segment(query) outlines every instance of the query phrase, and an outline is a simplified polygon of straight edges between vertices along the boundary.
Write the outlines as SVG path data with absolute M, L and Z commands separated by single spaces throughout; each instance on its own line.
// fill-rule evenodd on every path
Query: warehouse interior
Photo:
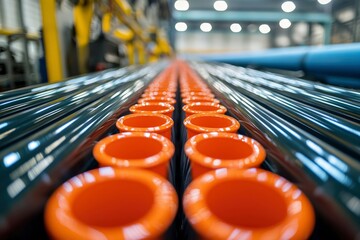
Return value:
M 166 239 L 185 240 L 208 239 L 270 239 L 360 239 L 360 0 L 53 0 L 0 0 L 0 239 L 77 239 Z

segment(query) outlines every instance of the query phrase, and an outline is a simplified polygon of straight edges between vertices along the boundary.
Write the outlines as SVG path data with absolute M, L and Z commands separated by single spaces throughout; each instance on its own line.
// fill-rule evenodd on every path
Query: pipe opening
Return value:
M 238 227 L 253 228 L 263 228 L 275 225 L 285 219 L 287 214 L 287 206 L 283 197 L 275 190 L 261 183 L 247 180 L 232 180 L 217 184 L 207 193 L 206 200 L 208 206 L 211 212 L 218 218 L 227 223 Z
M 216 106 L 206 105 L 192 105 L 194 106 L 189 106 L 189 110 L 194 111 L 216 111 L 220 109 L 220 107 L 219 107 L 215 105 Z
M 139 182 L 128 180 L 108 180 L 90 186 L 86 188 L 77 196 L 72 205 L 72 210 L 75 217 L 82 222 L 90 226 L 103 227 L 111 227 L 122 226 L 132 224 L 147 214 L 151 208 L 154 202 L 154 194 L 147 186 Z
M 229 119 L 221 117 L 213 116 L 199 116 L 191 119 L 191 123 L 197 126 L 209 128 L 222 128 L 231 127 L 233 124 L 233 122 Z
M 130 138 L 124 137 L 126 138 L 120 138 L 115 141 L 110 143 L 105 147 L 104 152 L 108 155 L 116 158 L 129 160 L 134 159 L 142 159 L 150 157 L 159 153 L 162 151 L 162 143 L 156 139 L 144 137 L 128 137 Z
M 253 153 L 253 149 L 249 144 L 238 139 L 218 137 L 214 138 L 203 139 L 196 144 L 196 149 L 202 154 L 209 157 L 217 159 L 226 160 L 242 159 L 248 157 Z
M 123 120 L 123 124 L 126 126 L 138 128 L 148 128 L 161 126 L 167 123 L 167 121 L 165 118 L 157 116 L 135 116 L 137 117 L 132 117 L 124 118 Z
M 158 111 L 169 110 L 169 107 L 161 105 L 157 105 L 153 104 L 155 105 L 134 105 L 136 106 L 135 109 L 141 111 Z

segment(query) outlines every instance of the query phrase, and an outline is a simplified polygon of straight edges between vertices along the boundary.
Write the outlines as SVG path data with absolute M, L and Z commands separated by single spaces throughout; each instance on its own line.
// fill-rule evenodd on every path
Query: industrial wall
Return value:
M 257 34 L 239 34 L 219 32 L 212 32 L 208 33 L 198 32 L 183 32 L 177 33 L 176 42 L 176 48 L 179 53 L 202 53 L 237 52 L 247 50 L 259 50 L 269 48 L 269 35 Z

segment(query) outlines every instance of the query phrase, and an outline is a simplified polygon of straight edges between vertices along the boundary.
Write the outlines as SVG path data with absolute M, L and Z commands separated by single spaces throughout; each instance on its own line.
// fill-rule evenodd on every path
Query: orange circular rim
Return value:
M 52 237 L 56 239 L 144 239 L 144 232 L 150 235 L 145 237 L 155 238 L 161 236 L 171 224 L 176 214 L 178 206 L 178 202 L 176 193 L 172 185 L 165 179 L 158 175 L 151 172 L 139 169 L 127 169 L 126 171 L 109 167 L 103 167 L 80 174 L 67 181 L 54 192 L 47 203 L 45 211 L 45 224 Z M 135 222 L 126 225 L 110 227 L 94 226 L 88 224 L 79 219 L 74 213 L 72 207 L 77 197 L 89 188 L 98 184 L 109 182 L 110 181 L 132 181 L 141 184 L 151 192 L 153 196 L 153 201 L 147 212 Z M 139 229 L 140 226 L 143 231 L 131 231 L 131 229 Z
M 195 230 L 206 239 L 248 239 L 250 235 L 252 239 L 308 239 L 314 227 L 315 221 L 315 217 L 313 208 L 310 202 L 304 194 L 296 186 L 280 176 L 264 170 L 254 168 L 243 170 L 222 168 L 207 173 L 194 180 L 185 191 L 183 199 L 184 212 Z M 259 227 L 239 226 L 226 222 L 213 213 L 207 199 L 209 193 L 215 187 L 230 181 L 237 181 L 252 182 L 255 184 L 260 184 L 266 188 L 273 189 L 284 201 L 287 211 L 284 219 L 271 226 L 265 227 Z M 233 194 L 236 193 L 236 189 L 231 189 Z M 266 202 L 268 199 L 262 199 Z
M 167 103 L 165 103 L 159 102 L 161 103 L 148 103 L 136 104 L 130 107 L 129 110 L 130 112 L 135 113 L 150 113 L 165 114 L 169 114 L 174 111 L 174 107 Z M 145 106 L 161 107 L 164 109 L 162 110 L 142 110 L 138 108 L 147 107 Z
M 178 90 L 175 88 L 170 88 L 172 87 L 166 88 L 155 87 L 151 88 L 147 88 L 144 92 L 144 93 L 159 92 L 167 92 L 174 93 Z
M 167 103 L 173 105 L 176 103 L 176 100 L 172 98 L 166 97 L 144 97 L 146 98 L 142 98 L 138 100 L 138 102 L 139 104 L 147 102 L 162 102 Z
M 186 105 L 191 103 L 200 102 L 209 102 L 213 103 L 220 104 L 220 101 L 217 99 L 209 97 L 201 97 L 195 96 L 197 97 L 188 97 L 183 99 L 183 104 Z
M 171 159 L 175 152 L 175 148 L 172 142 L 167 138 L 161 135 L 155 133 L 143 132 L 125 132 L 106 137 L 101 140 L 94 146 L 93 151 L 94 158 L 98 161 L 100 165 L 105 166 L 109 166 L 131 168 L 149 168 L 160 165 L 167 162 Z M 107 153 L 107 147 L 110 145 L 126 138 L 142 138 L 147 139 L 150 141 L 155 141 L 162 145 L 160 151 L 150 156 L 138 158 L 120 158 L 111 155 Z
M 240 124 L 236 119 L 229 116 L 223 114 L 209 113 L 197 113 L 199 114 L 195 114 L 191 115 L 185 119 L 183 123 L 186 128 L 198 133 L 217 132 L 235 132 L 240 128 Z M 230 124 L 225 127 L 213 127 L 201 126 L 193 123 L 194 119 L 198 119 L 200 118 L 212 118 L 216 119 L 225 120 L 229 122 Z
M 188 104 L 184 106 L 182 108 L 184 112 L 189 114 L 206 113 L 215 113 L 224 114 L 227 110 L 225 107 L 219 104 L 215 103 L 208 103 L 204 102 L 202 103 L 198 102 L 200 103 L 194 103 Z M 210 107 L 210 108 L 214 107 L 217 109 L 215 110 L 195 110 L 192 108 L 196 107 Z
M 211 93 L 211 90 L 208 88 L 197 87 L 193 87 L 191 88 L 182 88 L 181 91 L 182 94 L 186 94 L 192 92 L 196 92 Z
M 169 117 L 165 115 L 161 114 L 136 113 L 132 114 L 126 115 L 118 119 L 116 123 L 116 127 L 120 130 L 118 131 L 127 132 L 156 132 L 161 133 L 167 131 L 172 128 L 173 124 L 174 126 L 174 121 Z M 130 126 L 125 122 L 134 118 L 157 118 L 164 121 L 164 123 L 160 125 L 145 127 Z
M 162 97 L 162 96 L 166 97 L 175 98 L 176 96 L 176 94 L 171 92 L 147 92 L 149 93 L 144 93 L 140 96 L 144 98 L 147 97 L 158 97 L 156 96 Z
M 191 138 L 185 143 L 184 150 L 186 155 L 188 156 L 190 160 L 200 165 L 211 169 L 226 168 L 249 168 L 258 166 L 265 160 L 266 154 L 265 150 L 262 145 L 253 139 L 239 134 L 234 133 L 214 132 L 209 133 L 203 133 L 196 135 Z M 219 157 L 213 157 L 205 155 L 199 151 L 198 146 L 203 140 L 207 141 L 210 139 L 218 139 L 224 141 L 225 139 L 236 142 L 240 143 L 244 143 L 250 150 L 250 154 L 242 157 L 236 158 L 230 158 L 222 159 Z M 222 151 L 226 151 L 224 148 Z
M 182 98 L 195 97 L 203 97 L 201 96 L 213 98 L 216 96 L 214 94 L 205 92 L 189 92 L 185 93 L 182 93 L 181 96 Z

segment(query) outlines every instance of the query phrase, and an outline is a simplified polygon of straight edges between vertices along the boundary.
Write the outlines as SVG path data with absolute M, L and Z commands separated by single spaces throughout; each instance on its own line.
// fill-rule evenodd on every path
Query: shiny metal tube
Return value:
M 108 74 L 112 74 L 120 70 L 118 69 L 110 69 L 99 72 L 84 75 L 73 77 L 63 81 L 55 83 L 49 84 L 48 83 L 35 85 L 3 92 L 0 93 L 0 100 L 3 100 L 8 99 L 14 97 L 18 97 L 25 94 L 33 94 L 53 89 L 61 87 L 67 85 L 78 84 L 82 84 L 87 82 L 88 80 L 93 79 L 100 79 L 104 78 L 104 76 Z M 135 68 L 133 67 L 135 66 L 131 66 L 126 68 L 126 69 L 130 71 Z
M 34 88 L 33 91 L 22 94 L 21 90 L 14 90 L 20 92 L 19 94 L 6 99 L 0 100 L 0 118 L 2 118 L 31 108 L 51 101 L 55 101 L 60 98 L 70 96 L 68 95 L 76 94 L 85 88 L 91 88 L 97 85 L 100 85 L 119 77 L 120 77 L 129 72 L 129 69 L 125 68 L 112 71 L 106 71 L 101 74 L 98 74 L 94 76 L 88 77 L 84 76 L 67 81 L 61 84 L 60 83 L 50 84 L 38 88 Z
M 220 81 L 216 80 L 203 68 L 196 67 L 201 75 L 208 83 L 212 90 L 228 109 L 230 113 L 238 119 L 251 136 L 261 143 L 266 148 L 268 157 L 268 164 L 273 165 L 273 170 L 280 169 L 285 171 L 310 198 L 318 211 L 327 221 L 331 222 L 334 228 L 346 238 L 353 239 L 360 234 L 360 216 L 359 212 L 360 196 L 360 184 L 359 180 L 360 170 L 360 165 L 359 161 L 344 153 L 292 124 L 245 96 Z
M 310 90 L 304 90 L 300 88 L 292 86 L 269 81 L 262 78 L 249 76 L 245 74 L 237 74 L 235 78 L 239 81 L 245 81 L 253 84 L 257 86 L 263 87 L 289 97 L 296 100 L 315 107 L 342 117 L 358 123 L 360 122 L 360 105 L 357 103 L 334 96 L 317 92 Z M 214 73 L 219 72 L 215 68 L 207 67 L 207 72 Z
M 289 85 L 300 88 L 306 90 L 306 89 L 322 93 L 327 94 L 345 99 L 356 102 L 360 102 L 360 91 L 354 89 L 344 88 L 327 84 L 323 84 L 318 82 L 312 81 L 276 74 L 269 72 L 259 71 L 254 69 L 248 68 L 239 67 L 231 65 L 225 64 L 210 64 L 214 67 L 232 77 L 243 74 L 250 76 L 250 77 L 261 78 L 278 83 L 282 84 Z
M 50 192 L 66 179 L 84 170 L 92 160 L 91 150 L 95 142 L 107 134 L 109 130 L 114 129 L 114 124 L 119 116 L 127 111 L 130 106 L 134 103 L 151 79 L 164 68 L 164 64 L 157 64 L 138 71 L 134 77 L 128 76 L 123 85 L 116 91 L 106 95 L 98 100 L 58 121 L 30 136 L 0 151 L 0 179 L 3 186 L 0 190 L 0 215 L 4 224 L 0 224 L 0 237 L 15 230 L 17 226 L 41 210 Z
M 142 71 L 143 72 L 133 74 L 128 77 L 114 76 L 114 79 L 94 85 L 93 83 L 89 86 L 76 92 L 76 94 L 72 94 L 68 96 L 60 98 L 55 101 L 49 102 L 14 115 L 9 116 L 0 120 L 0 148 L 4 148 L 24 137 L 31 134 L 48 125 L 82 108 L 104 96 L 114 91 L 118 91 L 121 86 L 132 79 L 140 78 L 145 76 L 146 72 Z
M 360 125 L 316 108 L 302 103 L 277 93 L 242 81 L 239 81 L 228 76 L 222 72 L 217 72 L 217 74 L 212 74 L 212 76 L 225 83 L 230 87 L 263 105 L 265 107 L 274 111 L 285 119 L 302 128 L 341 150 L 346 152 L 356 158 L 360 158 Z

